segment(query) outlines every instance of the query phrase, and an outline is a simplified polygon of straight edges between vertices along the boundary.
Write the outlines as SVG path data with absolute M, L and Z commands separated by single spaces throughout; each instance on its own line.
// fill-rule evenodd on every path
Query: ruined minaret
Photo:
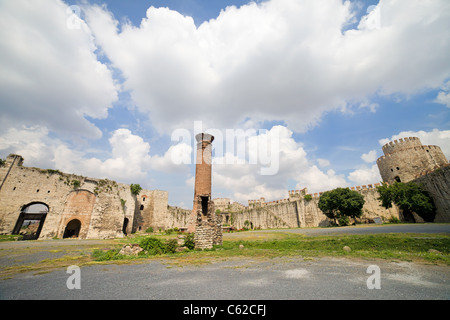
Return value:
M 211 134 L 200 133 L 196 135 L 197 145 L 197 154 L 193 210 L 191 216 L 190 223 L 188 227 L 188 232 L 195 232 L 195 246 L 198 248 L 212 248 L 212 244 L 222 244 L 222 228 L 220 223 L 216 216 L 214 208 L 214 204 L 211 197 L 211 184 L 212 170 L 211 166 L 212 158 L 212 142 L 214 138 Z

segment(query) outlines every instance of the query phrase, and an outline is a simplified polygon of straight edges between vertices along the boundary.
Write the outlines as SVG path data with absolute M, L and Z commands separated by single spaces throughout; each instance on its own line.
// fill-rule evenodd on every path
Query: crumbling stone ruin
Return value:
M 248 201 L 248 206 L 226 199 L 211 199 L 211 144 L 214 137 L 205 133 L 197 135 L 197 159 L 193 211 L 168 205 L 168 192 L 160 190 L 142 190 L 137 196 L 130 193 L 130 185 L 104 179 L 90 178 L 58 171 L 23 166 L 24 159 L 19 155 L 10 154 L 0 166 L 0 234 L 22 234 L 24 239 L 74 238 L 86 239 L 119 238 L 134 232 L 156 231 L 174 228 L 195 232 L 195 245 L 199 248 L 208 248 L 222 243 L 222 227 L 240 229 L 244 227 L 256 229 L 326 226 L 331 222 L 317 206 L 321 193 L 308 194 L 307 189 L 289 191 L 288 198 L 269 202 L 263 198 Z M 391 142 L 383 146 L 384 156 L 380 157 L 377 162 L 383 181 L 387 183 L 415 181 L 422 184 L 432 197 L 437 208 L 435 222 L 450 222 L 450 165 L 438 146 L 423 146 L 418 138 L 413 137 Z M 364 195 L 363 220 L 369 222 L 378 219 L 403 218 L 397 206 L 387 209 L 381 206 L 376 188 L 379 183 L 350 188 Z M 414 215 L 415 221 L 421 222 L 420 216 Z
M 155 230 L 169 228 L 179 224 L 179 221 L 187 220 L 187 211 L 168 206 L 168 191 L 154 190 L 142 190 L 137 196 L 130 193 L 130 185 L 115 182 L 110 180 L 90 178 L 49 169 L 49 170 L 23 166 L 24 159 L 19 155 L 10 154 L 0 169 L 0 234 L 23 234 L 25 239 L 77 238 L 86 239 L 119 238 L 136 231 L 144 231 L 150 227 Z
M 194 240 L 196 248 L 204 249 L 211 248 L 215 245 L 222 245 L 222 228 L 221 221 L 217 219 L 213 200 L 211 198 L 211 176 L 212 148 L 211 144 L 214 139 L 212 135 L 204 133 L 196 134 L 197 146 L 197 157 L 195 181 L 194 199 L 191 220 L 188 230 L 194 233 Z

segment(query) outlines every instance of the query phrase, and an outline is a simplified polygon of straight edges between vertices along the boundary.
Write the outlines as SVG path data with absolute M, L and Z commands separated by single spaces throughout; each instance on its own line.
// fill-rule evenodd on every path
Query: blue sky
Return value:
M 247 200 L 262 197 L 271 200 L 286 198 L 288 190 L 306 187 L 313 193 L 341 186 L 352 186 L 379 182 L 380 178 L 375 161 L 382 154 L 380 146 L 388 140 L 408 136 L 419 136 L 424 144 L 437 144 L 450 159 L 450 37 L 450 4 L 446 1 L 432 1 L 426 5 L 418 0 L 405 2 L 385 1 L 303 1 L 276 0 L 251 2 L 245 1 L 160 1 L 79 0 L 73 1 L 0 2 L 0 65 L 2 69 L 1 84 L 0 157 L 5 158 L 10 153 L 18 153 L 25 157 L 25 165 L 49 168 L 127 183 L 138 183 L 145 188 L 168 190 L 170 204 L 190 208 L 192 204 L 194 163 L 174 163 L 173 159 L 194 159 L 194 121 L 201 121 L 204 130 L 255 130 L 251 140 L 259 146 L 265 138 L 278 140 L 276 173 L 261 176 L 262 163 L 229 164 L 240 155 L 230 154 L 225 163 L 213 165 L 213 197 L 226 197 L 245 204 Z M 171 136 L 178 128 L 191 134 L 191 141 L 172 141 Z M 221 160 L 220 150 L 216 150 L 217 160 Z

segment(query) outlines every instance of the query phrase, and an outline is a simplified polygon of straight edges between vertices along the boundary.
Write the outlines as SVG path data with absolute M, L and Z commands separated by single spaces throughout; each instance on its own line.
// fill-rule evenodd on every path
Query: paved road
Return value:
M 68 290 L 67 281 L 71 275 L 62 270 L 46 274 L 36 275 L 22 274 L 12 279 L 0 281 L 0 299 L 165 299 L 248 300 L 259 299 L 292 300 L 315 299 L 410 299 L 418 300 L 429 299 L 450 299 L 450 277 L 449 268 L 445 266 L 421 265 L 405 262 L 388 262 L 384 260 L 357 260 L 330 258 L 307 260 L 297 257 L 263 261 L 247 259 L 234 259 L 202 266 L 192 266 L 176 267 L 160 262 L 154 262 L 132 265 L 102 265 L 83 267 L 80 271 L 80 289 Z M 380 269 L 380 289 L 369 289 L 367 285 L 368 278 L 376 274 L 366 273 L 369 265 L 377 265 Z
M 307 235 L 327 235 L 350 234 L 369 234 L 392 233 L 450 233 L 450 224 L 436 224 L 431 223 L 427 224 L 400 224 L 378 225 L 360 225 L 344 227 L 322 228 L 307 228 L 285 229 L 277 229 L 278 232 L 286 232 L 301 233 Z M 266 230 L 262 230 L 258 232 L 263 232 Z
M 170 264 L 170 260 L 153 261 L 140 264 L 126 265 L 105 265 L 87 266 L 80 269 L 81 289 L 68 289 L 67 280 L 71 275 L 63 269 L 44 274 L 35 275 L 27 273 L 17 275 L 10 279 L 0 280 L 0 300 L 17 299 L 172 299 L 231 299 L 235 300 L 262 299 L 288 300 L 307 299 L 386 299 L 392 300 L 405 299 L 421 300 L 426 299 L 450 300 L 450 268 L 446 266 L 429 265 L 381 260 L 362 260 L 339 258 L 316 258 L 312 260 L 305 260 L 301 257 L 290 257 L 267 260 L 243 258 L 234 258 L 201 266 L 190 265 L 181 267 Z M 449 233 L 450 224 L 423 224 L 421 225 L 400 225 L 314 229 L 293 229 L 288 231 L 312 234 L 375 233 L 385 232 Z M 23 250 L 28 247 L 32 251 L 35 246 L 45 246 L 51 249 L 53 244 L 77 245 L 77 241 L 52 241 L 1 243 L 0 250 L 10 246 Z M 369 289 L 366 282 L 372 274 L 366 272 L 370 265 L 378 265 L 380 272 L 380 289 Z M 96 244 L 95 240 L 82 243 Z M 277 231 L 284 232 L 289 230 L 283 229 Z

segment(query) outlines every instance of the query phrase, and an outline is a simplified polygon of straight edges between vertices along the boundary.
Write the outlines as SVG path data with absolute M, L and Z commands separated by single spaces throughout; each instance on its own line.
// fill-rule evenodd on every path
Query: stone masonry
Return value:
M 214 203 L 211 197 L 211 175 L 212 153 L 212 148 L 211 144 L 214 139 L 212 135 L 204 133 L 196 134 L 197 146 L 197 157 L 193 209 L 191 222 L 188 231 L 194 231 L 194 237 L 195 247 L 202 249 L 211 248 L 215 245 L 222 245 L 222 226 L 220 220 L 216 218 Z
M 129 185 L 105 179 L 90 178 L 74 174 L 63 173 L 57 170 L 43 169 L 23 166 L 24 159 L 19 155 L 10 154 L 0 168 L 0 234 L 19 234 L 26 227 L 32 239 L 44 239 L 74 237 L 85 239 L 122 237 L 133 232 L 144 232 L 150 228 L 154 231 L 177 228 L 195 233 L 195 240 L 197 248 L 211 248 L 214 244 L 222 244 L 222 224 L 237 229 L 248 227 L 255 229 L 327 226 L 330 222 L 317 206 L 321 193 L 308 194 L 307 189 L 289 191 L 288 198 L 269 202 L 263 198 L 248 201 L 248 206 L 224 198 L 211 200 L 211 157 L 213 136 L 204 133 L 197 135 L 197 159 L 193 211 L 168 205 L 168 192 L 160 190 L 143 190 L 136 196 L 131 194 Z M 450 167 L 446 158 L 438 146 L 423 146 L 418 138 L 412 137 L 390 142 L 383 146 L 384 155 L 376 161 L 384 183 L 415 181 L 422 184 L 432 197 L 437 208 L 435 222 L 450 222 Z M 385 210 L 381 205 L 376 188 L 379 183 L 350 188 L 364 195 L 364 203 L 362 222 L 369 222 L 378 217 L 385 221 L 395 218 L 403 218 L 397 206 Z M 421 222 L 418 216 L 414 215 L 415 220 Z
M 431 145 L 423 146 L 419 138 L 415 137 L 408 137 L 387 143 L 382 148 L 384 155 L 376 160 L 383 181 L 392 184 L 395 182 L 407 182 L 411 181 L 417 177 L 437 169 L 448 164 L 448 162 L 440 147 Z
M 21 229 L 21 224 L 31 219 L 38 220 L 40 226 L 39 231 L 34 238 L 40 239 L 63 238 L 69 235 L 83 239 L 106 238 L 119 238 L 136 231 L 143 230 L 151 226 L 155 228 L 161 227 L 166 229 L 166 221 L 162 218 L 167 216 L 168 205 L 167 203 L 168 195 L 166 191 L 154 190 L 142 190 L 138 198 L 130 193 L 130 185 L 119 183 L 106 179 L 96 179 L 61 172 L 57 170 L 48 170 L 23 166 L 24 159 L 19 155 L 11 155 L 7 157 L 4 166 L 0 166 L 0 234 L 10 234 L 19 233 Z M 28 213 L 27 209 L 35 205 L 48 209 L 42 213 Z

